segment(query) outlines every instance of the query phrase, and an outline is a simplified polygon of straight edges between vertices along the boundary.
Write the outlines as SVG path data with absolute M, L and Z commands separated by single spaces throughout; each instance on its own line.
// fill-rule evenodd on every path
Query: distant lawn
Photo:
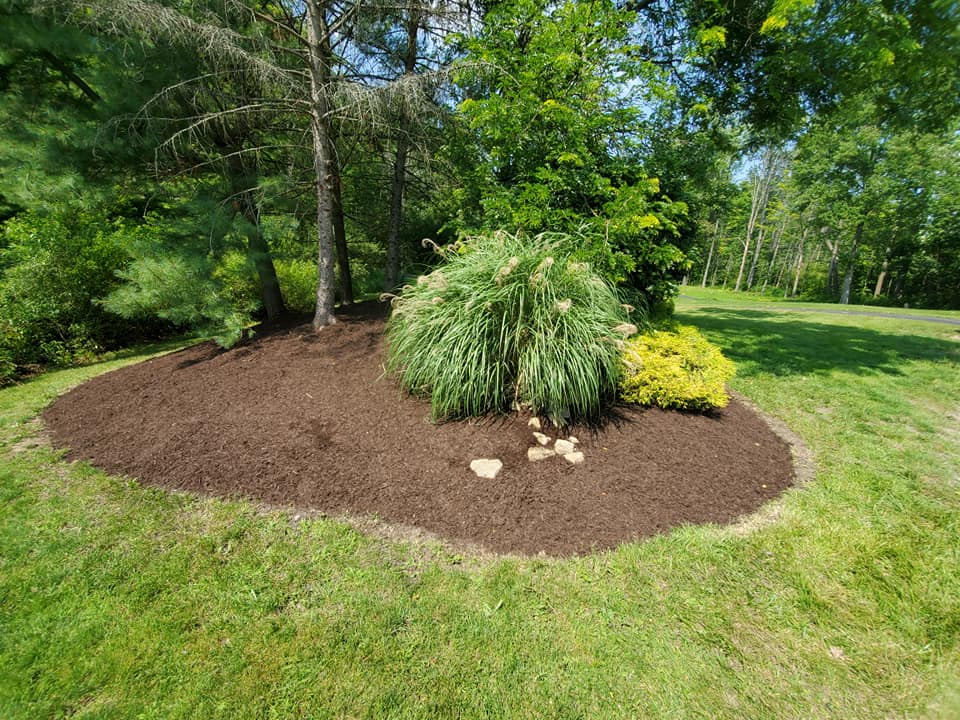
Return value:
M 721 304 L 757 303 L 775 307 L 782 305 L 787 309 L 792 308 L 810 310 L 839 310 L 853 312 L 871 312 L 901 315 L 910 315 L 951 318 L 960 320 L 960 311 L 938 310 L 927 310 L 897 306 L 867 305 L 841 305 L 837 303 L 820 303 L 803 301 L 762 294 L 755 292 L 734 292 L 730 289 L 712 288 L 702 288 L 697 285 L 681 287 L 681 301 L 705 302 L 712 305 Z
M 817 455 L 816 481 L 786 494 L 774 523 L 742 534 L 718 527 L 690 527 L 599 555 L 575 560 L 486 560 L 368 537 L 339 522 L 320 519 L 299 522 L 240 503 L 168 494 L 61 459 L 37 439 L 36 414 L 46 402 L 86 377 L 138 358 L 54 373 L 0 392 L 0 718 L 94 718 L 940 718 L 960 718 L 960 334 L 952 326 L 876 318 L 806 314 L 701 296 L 677 303 L 680 321 L 697 325 L 739 365 L 733 386 L 798 431 Z

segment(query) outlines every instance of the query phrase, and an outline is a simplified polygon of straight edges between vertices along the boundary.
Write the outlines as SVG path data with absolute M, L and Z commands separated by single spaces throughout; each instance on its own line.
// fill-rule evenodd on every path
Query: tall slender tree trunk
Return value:
M 803 263 L 804 250 L 808 229 L 804 227 L 799 243 L 797 257 L 797 262 L 795 270 L 794 279 L 791 297 L 796 297 L 798 289 Z
M 756 270 L 761 250 L 764 244 L 765 238 L 765 228 L 764 224 L 765 216 L 765 212 L 760 221 L 760 227 L 757 238 L 757 241 L 754 246 L 754 250 L 747 278 L 746 289 L 750 290 L 755 282 Z
M 259 280 L 261 301 L 268 320 L 273 320 L 283 315 L 286 310 L 275 268 L 268 244 L 261 231 L 259 207 L 252 191 L 257 182 L 256 174 L 244 167 L 243 158 L 238 154 L 232 153 L 227 163 L 234 200 L 234 207 L 245 221 L 244 233 L 247 240 L 247 255 L 254 265 Z
M 729 279 L 730 274 L 732 270 L 735 259 L 735 255 L 731 253 L 728 258 L 724 271 L 722 287 L 726 289 Z
M 400 271 L 400 254 L 399 239 L 402 217 L 403 201 L 406 183 L 406 170 L 409 147 L 410 118 L 406 109 L 402 109 L 397 136 L 396 153 L 391 190 L 390 210 L 388 223 L 386 263 L 384 287 L 386 291 L 393 291 L 399 283 Z M 404 60 L 404 75 L 413 75 L 416 69 L 418 34 L 420 19 L 419 14 L 411 9 L 407 18 L 407 45 Z
M 337 265 L 338 271 L 341 301 L 341 305 L 351 305 L 354 301 L 351 270 L 346 236 L 339 167 L 338 162 L 336 177 L 332 189 L 332 217 Z
M 325 2 L 321 0 L 305 0 L 310 88 L 310 110 L 317 208 L 318 270 L 317 301 L 313 324 L 315 330 L 336 323 L 334 312 L 335 296 L 333 198 L 335 176 L 327 91 L 330 83 L 330 66 L 332 54 L 325 14 Z
M 407 122 L 401 121 L 401 133 L 398 137 L 397 144 L 397 151 L 391 188 L 391 198 L 388 225 L 386 266 L 385 271 L 384 288 L 387 292 L 394 290 L 399 283 L 400 269 L 400 258 L 399 237 L 402 215 L 403 196 L 405 188 L 407 151 L 407 141 L 403 136 Z
M 714 231 L 712 235 L 711 242 L 701 284 L 701 288 L 706 288 L 708 276 L 715 249 L 720 231 L 720 222 L 718 219 L 714 224 Z
M 886 248 L 884 257 L 873 295 L 875 298 L 880 296 L 883 290 L 889 267 L 889 256 L 891 248 Z
M 838 256 L 839 252 L 839 240 L 834 241 L 826 240 L 827 246 L 831 253 L 829 263 L 827 282 L 827 290 L 829 295 L 835 295 L 839 290 Z
M 744 272 L 751 242 L 750 237 L 750 233 L 749 231 L 745 242 L 740 264 L 739 270 L 734 290 L 736 293 L 740 290 L 743 279 Z
M 864 221 L 861 219 L 856 226 L 855 235 L 851 251 L 851 255 L 844 279 L 839 302 L 842 304 L 849 304 L 853 277 L 854 273 L 864 226 Z
M 740 263 L 739 270 L 734 290 L 736 292 L 740 290 L 741 286 L 755 226 L 759 212 L 759 190 L 760 183 L 759 179 L 755 179 L 752 196 L 751 212 L 748 221 L 744 247 Z
M 779 249 L 779 237 L 775 237 L 772 247 L 771 254 L 771 259 L 764 277 L 764 281 L 761 289 L 761 293 L 765 292 L 768 286 L 770 278 L 773 273 Z M 776 284 L 779 285 L 779 278 Z
M 752 194 L 751 211 L 747 227 L 744 249 L 734 291 L 740 291 L 743 282 L 747 259 L 752 242 L 754 231 L 759 221 L 761 228 L 761 237 L 755 252 L 750 274 L 752 279 L 753 272 L 762 242 L 762 219 L 765 215 L 770 191 L 774 181 L 779 172 L 781 159 L 780 152 L 771 148 L 765 151 L 760 172 L 754 176 Z
M 785 231 L 789 216 L 787 212 L 784 212 L 784 216 L 782 221 L 775 232 L 772 245 L 772 254 L 771 259 L 764 277 L 764 281 L 761 292 L 766 290 L 770 278 L 773 273 L 782 238 Z M 778 276 L 775 286 L 779 287 L 781 276 L 782 278 L 782 267 L 781 272 Z
M 775 282 L 774 287 L 779 290 L 783 281 L 784 276 L 786 273 L 787 268 L 791 265 L 792 257 L 784 260 L 781 264 L 779 269 L 777 273 L 777 277 Z
M 777 275 L 775 286 L 778 290 L 784 282 L 784 278 L 787 274 L 788 270 L 792 267 L 793 259 L 793 254 L 789 254 L 784 257 Z M 788 279 L 787 283 L 789 283 Z
M 252 226 L 247 232 L 248 255 L 253 261 L 259 280 L 262 304 L 268 320 L 274 320 L 284 315 L 286 310 L 275 268 L 267 242 L 260 231 L 259 226 Z

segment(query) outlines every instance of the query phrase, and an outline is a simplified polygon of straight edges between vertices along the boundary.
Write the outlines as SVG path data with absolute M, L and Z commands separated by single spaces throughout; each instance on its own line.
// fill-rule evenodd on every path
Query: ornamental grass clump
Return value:
M 626 341 L 622 356 L 623 370 L 620 383 L 620 398 L 627 402 L 669 408 L 692 410 L 707 410 L 726 406 L 729 399 L 725 386 L 735 373 L 734 364 L 722 355 L 721 351 L 707 340 L 694 327 L 676 326 L 668 330 L 654 330 Z
M 614 290 L 585 264 L 572 261 L 569 252 L 561 249 L 565 237 L 554 234 L 533 237 L 500 233 L 468 239 L 438 250 L 446 262 L 393 298 L 393 312 L 386 329 L 389 348 L 387 370 L 396 373 L 401 385 L 411 392 L 431 399 L 434 420 L 506 411 L 518 404 L 559 423 L 569 418 L 596 418 L 606 401 L 615 398 L 620 368 L 619 355 L 623 337 L 636 332 Z

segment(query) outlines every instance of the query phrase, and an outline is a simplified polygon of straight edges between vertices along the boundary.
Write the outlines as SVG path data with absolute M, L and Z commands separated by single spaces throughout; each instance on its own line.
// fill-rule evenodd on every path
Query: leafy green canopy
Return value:
M 670 94 L 666 76 L 631 44 L 629 29 L 635 14 L 618 8 L 614 2 L 546 2 L 542 0 L 514 0 L 494 5 L 486 15 L 480 35 L 466 44 L 468 52 L 457 81 L 465 97 L 458 107 L 465 124 L 465 184 L 457 200 L 465 206 L 463 223 L 466 227 L 515 228 L 533 234 L 546 231 L 560 231 L 585 237 L 578 254 L 612 283 L 628 283 L 654 299 L 667 298 L 686 259 L 678 242 L 679 224 L 686 215 L 687 206 L 663 193 L 659 179 L 645 173 L 643 141 L 654 132 L 642 108 L 649 108 Z
M 714 0 L 681 0 L 673 5 L 674 11 L 682 14 L 692 37 L 714 39 L 692 64 L 687 83 L 722 113 L 735 112 L 756 129 L 766 133 L 790 134 L 812 113 L 825 115 L 850 98 L 861 96 L 876 106 L 881 124 L 927 130 L 940 128 L 954 120 L 960 110 L 960 63 L 956 60 L 960 37 L 960 5 L 952 0 L 866 0 L 845 3 L 834 0 L 748 0 L 744 2 L 718 2 Z
M 388 370 L 397 373 L 402 386 L 411 392 L 431 398 L 434 418 L 472 416 L 507 410 L 513 404 L 524 405 L 559 422 L 568 417 L 596 417 L 605 401 L 615 395 L 619 369 L 619 338 L 635 331 L 613 289 L 584 263 L 577 262 L 561 246 L 568 238 L 556 235 L 525 236 L 497 233 L 470 239 L 440 251 L 445 260 L 441 267 L 409 286 L 394 301 L 394 311 L 386 329 L 389 345 Z
M 4 223 L 0 234 L 0 382 L 10 378 L 25 366 L 39 364 L 64 364 L 87 359 L 100 350 L 120 346 L 158 331 L 157 323 L 132 324 L 111 316 L 95 301 L 119 285 L 115 273 L 128 263 L 126 248 L 142 231 L 121 220 L 108 220 L 100 215 L 75 210 L 51 216 L 25 213 Z

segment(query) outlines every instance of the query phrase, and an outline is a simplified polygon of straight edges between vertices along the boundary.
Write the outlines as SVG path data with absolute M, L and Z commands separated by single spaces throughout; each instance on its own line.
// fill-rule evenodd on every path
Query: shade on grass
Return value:
M 12 720 L 64 717 L 85 718 L 417 718 L 791 718 L 809 720 L 900 718 L 951 720 L 960 716 L 960 465 L 960 343 L 952 326 L 888 319 L 787 313 L 782 305 L 770 308 L 680 300 L 680 320 L 697 326 L 739 366 L 731 385 L 801 434 L 816 455 L 815 481 L 788 493 L 763 522 L 742 528 L 688 527 L 600 554 L 566 559 L 472 557 L 426 542 L 383 540 L 326 517 L 292 523 L 290 515 L 254 506 L 156 491 L 58 458 L 39 438 L 32 419 L 44 404 L 73 384 L 132 360 L 53 373 L 0 393 L 0 717 Z

